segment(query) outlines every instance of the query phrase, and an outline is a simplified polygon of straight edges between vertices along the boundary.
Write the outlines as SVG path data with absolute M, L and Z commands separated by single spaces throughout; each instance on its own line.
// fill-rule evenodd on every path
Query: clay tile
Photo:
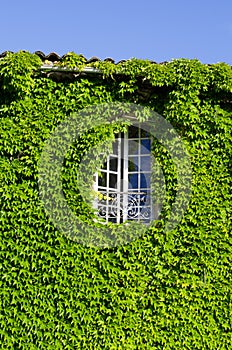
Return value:
M 53 62 L 58 61 L 60 60 L 60 56 L 56 53 L 54 52 L 52 52 L 48 54 L 45 58 L 48 60 Z
M 105 61 L 103 62 L 108 62 L 115 63 L 115 61 L 111 58 L 107 58 L 103 60 Z
M 88 62 L 86 63 L 91 63 L 100 61 L 101 60 L 97 57 L 94 56 L 92 57 L 86 61 Z

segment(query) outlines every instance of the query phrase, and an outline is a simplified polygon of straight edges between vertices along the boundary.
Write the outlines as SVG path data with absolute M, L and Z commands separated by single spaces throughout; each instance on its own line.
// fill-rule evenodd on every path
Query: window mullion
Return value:
M 122 197 L 123 215 L 123 222 L 125 222 L 128 218 L 128 214 L 127 210 L 128 204 L 128 185 L 129 181 L 128 172 L 128 132 L 124 134 L 123 145 L 123 175 L 122 180 L 123 178 L 122 184 L 123 184 L 122 188 L 123 194 L 122 192 Z
M 118 147 L 117 151 L 118 155 L 117 174 L 117 211 L 117 223 L 120 223 L 121 217 L 121 159 L 122 149 L 121 151 L 122 145 L 122 143 L 121 132 L 118 138 Z

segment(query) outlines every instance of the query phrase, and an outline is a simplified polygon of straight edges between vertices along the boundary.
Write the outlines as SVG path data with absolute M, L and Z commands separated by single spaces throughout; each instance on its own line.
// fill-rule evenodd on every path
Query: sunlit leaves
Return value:
M 232 230 L 231 169 L 232 147 L 231 68 L 225 64 L 205 65 L 196 60 L 177 60 L 161 65 L 134 59 L 115 65 L 110 62 L 95 64 L 95 68 L 102 70 L 104 80 L 100 75 L 92 77 L 78 77 L 72 81 L 55 81 L 36 70 L 41 63 L 36 56 L 26 53 L 9 54 L 0 61 L 0 86 L 1 90 L 0 121 L 1 136 L 0 145 L 0 205 L 1 217 L 0 264 L 1 284 L 0 341 L 3 349 L 182 349 L 219 349 L 226 350 L 231 348 L 231 234 Z M 157 104 L 161 112 L 178 130 L 191 156 L 193 171 L 193 187 L 190 205 L 177 229 L 171 232 L 164 232 L 164 219 L 139 239 L 127 245 L 106 250 L 84 247 L 73 242 L 57 231 L 49 220 L 39 199 L 37 166 L 45 140 L 60 122 L 72 114 L 89 105 L 117 100 L 143 102 L 156 111 Z M 76 213 L 82 209 L 85 222 L 94 224 L 75 185 L 76 168 L 85 153 L 102 139 L 112 141 L 113 134 L 122 130 L 123 126 L 109 124 L 84 135 L 67 153 L 63 171 L 63 187 L 71 206 Z M 174 166 L 167 151 L 154 141 L 153 149 L 166 177 L 168 203 L 172 203 L 175 196 L 176 179 Z M 86 63 L 82 56 L 69 54 L 62 61 L 61 68 L 83 70 Z M 148 99 L 142 99 L 141 81 L 153 85 Z

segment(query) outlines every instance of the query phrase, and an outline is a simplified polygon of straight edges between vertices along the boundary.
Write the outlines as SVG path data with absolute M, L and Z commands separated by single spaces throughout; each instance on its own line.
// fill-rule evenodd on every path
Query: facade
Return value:
M 231 349 L 231 257 L 232 235 L 231 180 L 232 80 L 231 67 L 223 63 L 206 65 L 196 60 L 180 59 L 162 63 L 133 59 L 116 63 L 112 59 L 100 60 L 70 53 L 62 57 L 54 54 L 20 52 L 0 54 L 0 216 L 1 318 L 0 342 L 4 349 L 193 349 Z M 169 134 L 155 119 L 154 127 L 144 127 L 151 109 L 174 127 Z M 165 197 L 160 208 L 154 201 L 157 197 L 157 181 L 156 164 L 162 171 L 165 188 Z M 183 149 L 187 150 L 189 163 L 183 162 Z M 93 163 L 82 161 L 91 152 Z M 118 123 L 120 115 L 128 117 L 122 123 Z M 136 113 L 127 106 L 134 104 Z M 108 153 L 101 151 L 104 143 Z

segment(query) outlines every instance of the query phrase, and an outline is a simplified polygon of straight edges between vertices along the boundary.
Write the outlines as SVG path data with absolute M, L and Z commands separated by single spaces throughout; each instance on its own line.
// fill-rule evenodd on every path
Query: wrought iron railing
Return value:
M 126 192 L 108 191 L 100 191 L 98 196 L 97 203 L 98 213 L 99 217 L 106 219 L 120 218 L 120 222 L 127 220 L 144 221 L 142 220 L 149 221 L 151 217 L 151 200 L 149 192 L 142 191 L 130 191 Z

